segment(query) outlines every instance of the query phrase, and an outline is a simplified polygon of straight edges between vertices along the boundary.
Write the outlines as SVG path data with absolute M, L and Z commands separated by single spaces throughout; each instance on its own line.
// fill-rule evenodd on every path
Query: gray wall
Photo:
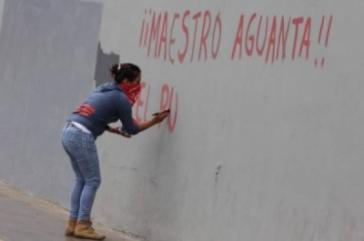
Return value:
M 16 184 L 35 193 L 64 205 L 68 205 L 68 193 L 73 176 L 60 144 L 60 134 L 68 114 L 94 85 L 94 68 L 96 60 L 98 38 L 102 7 L 99 3 L 87 3 L 76 0 L 5 0 L 0 37 L 0 77 L 1 81 L 0 96 L 1 109 L 0 136 L 1 160 L 0 177 L 11 183 Z
M 362 25 L 364 13 L 364 1 L 272 0 L 247 1 L 189 0 L 183 2 L 158 0 L 152 2 L 108 0 L 97 3 L 90 1 L 5 1 L 0 40 L 1 119 L 0 123 L 2 163 L 0 177 L 68 207 L 68 190 L 73 176 L 59 142 L 59 134 L 67 114 L 76 106 L 93 86 L 106 80 L 109 66 L 114 60 L 136 62 L 142 67 L 145 84 L 141 98 L 134 108 L 134 116 L 143 119 L 159 109 L 165 97 L 164 85 L 178 95 L 177 109 L 175 94 L 172 99 L 172 114 L 178 113 L 174 129 L 167 123 L 129 139 L 105 134 L 97 140 L 101 164 L 103 182 L 95 203 L 94 216 L 100 221 L 115 228 L 137 234 L 153 241 L 217 240 L 290 241 L 356 241 L 364 239 L 363 170 L 364 121 L 363 82 L 364 57 Z M 273 16 L 282 17 L 287 21 L 297 17 L 312 21 L 306 36 L 310 40 L 309 56 L 305 58 L 306 50 L 299 41 L 296 55 L 293 60 L 291 51 L 294 47 L 295 27 L 291 21 L 287 44 L 287 56 L 268 63 L 256 51 L 249 57 L 243 41 L 242 58 L 230 59 L 240 15 L 245 14 L 243 34 L 253 13 L 263 17 L 263 27 L 267 16 L 271 30 Z M 184 48 L 185 40 L 181 19 L 186 9 L 191 11 L 185 23 L 189 31 L 188 56 L 183 63 L 147 56 L 147 47 L 139 44 L 142 22 L 151 24 L 149 9 L 158 13 L 168 12 L 164 45 L 174 36 L 175 44 L 166 48 L 173 58 Z M 199 42 L 203 33 L 202 14 L 197 23 L 195 58 L 191 61 L 191 55 L 195 22 L 191 17 L 198 12 L 209 10 L 213 21 L 219 12 L 222 22 L 221 45 L 218 57 L 198 60 Z M 297 33 L 297 38 L 303 40 L 305 21 Z M 333 17 L 330 36 L 328 32 L 329 16 Z M 322 16 L 326 18 L 319 40 Z M 173 15 L 179 13 L 172 32 Z M 258 28 L 256 19 L 251 28 L 254 33 Z M 304 55 L 298 57 L 301 47 Z M 327 35 L 328 43 L 323 44 Z
M 181 3 L 160 0 L 149 3 L 145 1 L 124 2 L 111 0 L 104 2 L 104 12 L 101 26 L 100 41 L 105 52 L 119 53 L 121 61 L 129 60 L 138 62 L 142 66 L 144 79 L 150 87 L 148 116 L 160 106 L 161 86 L 166 83 L 178 91 L 178 117 L 175 129 L 172 133 L 165 124 L 127 141 L 104 135 L 100 140 L 100 153 L 103 164 L 104 181 L 95 208 L 103 221 L 155 240 L 252 240 L 256 241 L 271 240 L 279 241 L 300 240 L 363 240 L 364 216 L 362 184 L 364 180 L 362 173 L 364 155 L 363 100 L 363 33 L 360 29 L 363 20 L 364 6 L 362 1 L 289 1 L 285 0 L 235 1 L 185 1 Z M 244 14 L 244 41 L 249 17 L 254 13 L 263 17 L 262 27 L 266 17 L 277 16 L 279 27 L 281 15 L 287 20 L 298 17 L 311 18 L 309 57 L 291 57 L 295 25 L 290 25 L 286 58 L 266 63 L 264 54 L 261 58 L 255 51 L 251 57 L 243 49 L 242 58 L 230 59 L 240 15 Z M 163 42 L 161 58 L 149 57 L 147 47 L 140 47 L 139 42 L 143 19 L 151 25 L 149 10 L 168 15 L 166 36 L 169 41 L 174 13 L 179 13 L 180 18 L 175 21 L 173 35 L 176 41 L 172 47 L 168 46 L 172 57 L 186 45 L 181 20 L 185 10 L 191 10 L 185 23 L 189 32 L 189 51 L 184 63 L 163 60 Z M 222 41 L 218 58 L 197 59 L 202 28 L 202 15 L 197 23 L 195 58 L 190 61 L 195 23 L 191 15 L 209 9 L 213 19 L 220 12 L 222 24 Z M 333 20 L 327 46 L 318 42 L 322 15 L 326 19 L 322 32 L 326 36 L 330 14 Z M 254 21 L 249 34 L 257 30 L 257 20 Z M 132 27 L 114 27 L 124 23 L 133 23 Z M 304 30 L 302 24 L 297 36 L 301 40 Z M 105 203 L 118 209 L 101 209 Z M 259 45 L 263 43 L 264 30 L 261 30 Z M 322 56 L 326 59 L 322 68 L 320 64 Z M 142 95 L 144 101 L 147 95 L 145 90 Z M 138 109 L 142 117 L 144 108 Z

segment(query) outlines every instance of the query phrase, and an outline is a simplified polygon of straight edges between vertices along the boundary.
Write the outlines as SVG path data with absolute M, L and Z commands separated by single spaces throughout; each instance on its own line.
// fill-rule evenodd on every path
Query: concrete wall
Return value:
M 44 49 L 36 51 L 33 46 L 38 43 L 36 36 L 51 36 L 48 31 L 25 35 L 27 29 L 21 19 L 12 19 L 14 9 L 4 12 L 0 41 L 1 115 L 1 150 L 3 162 L 0 177 L 67 206 L 67 187 L 72 176 L 57 136 L 67 115 L 92 87 L 107 80 L 107 69 L 112 61 L 135 62 L 141 66 L 145 83 L 141 98 L 134 108 L 134 117 L 142 121 L 161 108 L 172 107 L 172 116 L 165 124 L 127 140 L 106 134 L 98 139 L 103 181 L 96 200 L 94 214 L 97 219 L 115 228 L 124 230 L 152 240 L 230 240 L 274 240 L 278 241 L 299 240 L 336 240 L 355 241 L 364 239 L 363 175 L 364 113 L 362 74 L 364 68 L 361 24 L 364 15 L 364 3 L 358 0 L 306 1 L 268 0 L 252 1 L 152 1 L 124 1 L 110 0 L 99 2 L 65 1 L 84 10 L 92 7 L 96 14 L 75 14 L 75 19 L 64 18 L 65 11 L 58 11 L 59 18 L 81 24 L 57 25 L 65 36 L 78 33 L 80 41 L 60 40 L 59 52 L 50 47 L 52 54 L 70 53 L 60 59 L 53 72 L 38 66 L 52 64 Z M 14 36 L 6 30 L 16 23 L 23 39 L 33 39 L 19 50 Z M 16 2 L 32 7 L 37 1 L 8 1 L 4 9 Z M 20 72 L 16 66 L 32 66 Z M 25 58 L 30 60 L 25 64 L 18 64 Z M 98 18 L 102 7 L 101 26 Z M 36 65 L 33 59 L 43 59 Z M 159 29 L 156 24 L 161 15 Z M 14 53 L 8 49 L 18 49 Z
M 75 103 L 80 102 L 94 85 L 93 77 L 96 58 L 98 38 L 102 9 L 102 5 L 95 3 L 86 3 L 75 0 L 58 1 L 54 0 L 5 0 L 0 37 L 0 78 L 1 82 L 0 95 L 0 110 L 1 160 L 0 177 L 11 183 L 18 185 L 42 196 L 58 202 L 66 206 L 73 174 L 64 154 L 60 140 L 60 134 L 67 115 L 75 107 Z

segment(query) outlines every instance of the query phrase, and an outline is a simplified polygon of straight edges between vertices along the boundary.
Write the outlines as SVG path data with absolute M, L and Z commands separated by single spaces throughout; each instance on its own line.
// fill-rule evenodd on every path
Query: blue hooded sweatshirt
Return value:
M 94 137 L 96 138 L 104 132 L 108 128 L 108 124 L 120 120 L 123 126 L 123 130 L 132 135 L 136 134 L 140 131 L 138 126 L 134 122 L 132 116 L 132 105 L 128 98 L 121 88 L 115 83 L 108 82 L 99 86 L 92 91 L 81 106 L 86 106 L 93 111 L 86 115 L 77 111 L 73 112 L 68 118 L 67 121 L 73 121 L 81 124 L 91 131 Z

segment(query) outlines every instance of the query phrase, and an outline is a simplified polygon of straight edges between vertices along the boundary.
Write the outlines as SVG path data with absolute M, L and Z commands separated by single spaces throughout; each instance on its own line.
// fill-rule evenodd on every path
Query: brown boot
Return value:
M 77 219 L 70 218 L 68 221 L 67 226 L 65 231 L 65 235 L 67 236 L 71 236 L 74 235 L 75 228 L 77 223 Z
M 80 238 L 92 239 L 97 240 L 102 240 L 106 237 L 105 236 L 96 232 L 92 226 L 92 222 L 89 220 L 82 220 L 78 221 L 74 232 L 74 236 Z

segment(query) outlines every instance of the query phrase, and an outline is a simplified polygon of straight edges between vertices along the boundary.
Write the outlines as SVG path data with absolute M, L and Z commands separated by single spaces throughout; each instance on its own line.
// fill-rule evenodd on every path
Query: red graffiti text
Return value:
M 167 109 L 171 110 L 170 114 L 166 121 L 163 124 L 167 125 L 169 132 L 174 132 L 176 126 L 178 115 L 178 97 L 176 89 L 168 84 L 163 84 L 160 89 L 160 93 L 159 94 L 160 98 L 159 105 L 159 110 L 154 110 L 153 113 L 158 111 L 162 111 Z M 133 107 L 133 117 L 136 122 L 142 122 L 146 121 L 150 119 L 149 106 L 149 101 L 150 97 L 151 87 L 144 82 L 142 82 L 142 92 L 141 94 L 135 103 Z
M 246 57 L 255 56 L 262 57 L 266 63 L 273 63 L 279 59 L 283 60 L 287 58 L 294 60 L 297 58 L 303 58 L 307 61 L 310 57 L 310 51 L 312 44 L 313 33 L 312 29 L 313 21 L 312 17 L 289 17 L 281 16 L 265 17 L 256 13 L 249 16 L 241 13 L 231 51 L 231 60 L 240 59 L 244 58 L 244 54 Z M 325 48 L 328 44 L 333 16 L 325 17 L 324 15 L 321 19 L 321 26 L 318 35 L 318 43 L 320 44 L 321 38 L 325 37 Z M 315 65 L 317 68 L 317 59 L 315 59 Z M 327 24 L 325 27 L 325 18 L 327 20 Z M 324 27 L 326 31 L 323 33 Z
M 188 62 L 205 61 L 208 59 L 217 59 L 219 52 L 221 43 L 222 31 L 222 21 L 219 13 L 213 13 L 208 10 L 193 12 L 189 10 L 182 12 L 158 12 L 150 10 L 146 10 L 141 24 L 139 40 L 139 46 L 145 49 L 147 57 L 163 60 L 173 64 L 177 61 L 180 63 Z

